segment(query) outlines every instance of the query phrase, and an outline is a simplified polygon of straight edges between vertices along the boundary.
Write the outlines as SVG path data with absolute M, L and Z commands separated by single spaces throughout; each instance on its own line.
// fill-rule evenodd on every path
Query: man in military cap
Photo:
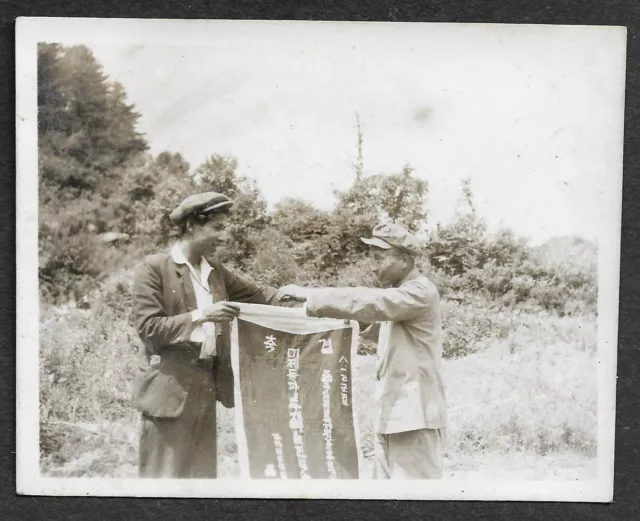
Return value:
M 443 473 L 443 441 L 446 418 L 445 389 L 441 373 L 442 343 L 441 316 L 438 291 L 431 281 L 419 272 L 415 265 L 415 258 L 419 251 L 419 242 L 403 227 L 393 223 L 375 226 L 371 238 L 361 238 L 370 247 L 381 288 L 308 288 L 292 285 L 280 289 L 285 295 L 305 303 L 307 316 L 315 317 L 350 319 L 372 324 L 364 334 L 371 335 L 378 331 L 377 401 L 378 409 L 374 427 L 376 432 L 375 478 L 440 479 Z
M 208 192 L 187 197 L 169 216 L 173 224 L 180 227 L 180 242 L 172 247 L 170 251 L 148 256 L 136 271 L 133 287 L 133 317 L 137 331 L 145 346 L 146 362 L 136 377 L 133 396 L 135 405 L 142 413 L 139 462 L 140 477 L 193 478 L 216 478 L 216 399 L 229 409 L 234 406 L 229 323 L 240 311 L 231 301 L 274 305 L 278 299 L 276 289 L 258 285 L 244 277 L 233 273 L 216 261 L 207 261 L 220 242 L 226 219 L 234 202 L 223 194 Z

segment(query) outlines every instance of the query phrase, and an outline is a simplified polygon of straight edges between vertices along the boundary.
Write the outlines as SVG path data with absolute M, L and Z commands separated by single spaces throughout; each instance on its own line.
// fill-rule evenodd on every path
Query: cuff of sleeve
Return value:
M 178 337 L 173 341 L 176 343 L 189 342 L 191 334 L 193 330 L 199 327 L 198 323 L 194 321 L 194 316 L 192 312 L 186 312 L 179 315 L 175 316 L 176 324 L 179 328 L 180 332 Z
M 306 295 L 306 299 L 303 306 L 304 312 L 307 317 L 317 317 L 314 313 L 314 305 L 312 292 L 308 291 Z
M 191 312 L 192 323 L 198 322 L 202 320 L 204 316 L 204 315 L 201 309 L 197 309 Z
M 189 341 L 197 343 L 200 342 L 205 342 L 206 338 L 205 332 L 203 326 L 196 326 L 191 332 L 189 336 Z

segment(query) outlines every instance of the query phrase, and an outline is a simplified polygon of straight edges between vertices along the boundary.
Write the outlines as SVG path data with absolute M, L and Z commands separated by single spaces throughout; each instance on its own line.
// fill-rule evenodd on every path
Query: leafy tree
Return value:
M 123 188 L 127 182 L 127 170 L 148 146 L 145 139 L 136 129 L 139 116 L 128 102 L 122 85 L 110 82 L 88 48 L 84 46 L 65 47 L 57 44 L 40 43 L 38 47 L 38 150 L 40 211 L 39 216 L 40 280 L 58 298 L 70 293 L 76 283 L 86 285 L 100 276 L 109 264 L 106 260 L 112 252 L 95 241 L 95 232 L 103 231 L 123 217 L 130 210 Z
M 349 267 L 360 266 L 363 274 L 361 283 L 370 280 L 370 267 L 366 259 L 368 247 L 360 241 L 361 237 L 370 235 L 373 227 L 380 222 L 401 222 L 412 230 L 419 229 L 426 219 L 424 204 L 427 188 L 426 182 L 413 178 L 411 168 L 405 167 L 402 172 L 388 176 L 378 175 L 356 180 L 351 188 L 343 192 L 336 192 L 338 203 L 333 211 L 325 212 L 304 201 L 288 198 L 277 205 L 271 217 L 271 224 L 294 244 L 289 251 L 299 267 L 312 279 L 327 284 L 332 284 L 345 281 L 344 273 Z
M 145 139 L 135 128 L 139 118 L 132 105 L 126 104 L 126 97 L 122 85 L 109 82 L 101 67 L 89 49 L 84 46 L 63 47 L 55 44 L 40 44 L 38 61 L 40 176 L 43 185 L 59 191 L 54 197 L 72 200 L 79 196 L 82 192 L 111 187 L 117 179 L 118 169 L 148 147 Z
M 317 208 L 312 204 L 306 201 L 289 197 L 284 199 L 275 205 L 273 213 L 271 215 L 271 222 L 274 227 L 292 239 L 300 242 L 314 238 L 326 233 L 329 214 Z
M 429 260 L 432 266 L 443 271 L 450 276 L 457 276 L 475 268 L 481 268 L 487 260 L 487 227 L 485 222 L 476 215 L 472 200 L 473 196 L 469 179 L 464 179 L 461 184 L 461 190 L 463 197 L 470 207 L 468 212 L 457 211 L 452 222 L 447 225 L 438 224 L 432 238 L 429 243 Z
M 256 249 L 255 243 L 256 233 L 264 229 L 268 222 L 267 205 L 256 183 L 237 173 L 238 162 L 235 158 L 214 154 L 207 158 L 194 172 L 194 179 L 197 187 L 202 190 L 210 190 L 220 192 L 234 200 L 234 206 L 227 225 L 227 231 L 229 236 L 228 251 L 220 254 L 225 260 L 234 264 L 238 267 L 244 267 L 249 258 L 255 253 Z
M 207 188 L 209 190 L 216 191 L 224 194 L 234 200 L 240 190 L 240 186 L 246 179 L 237 175 L 238 162 L 236 158 L 215 154 L 208 157 L 194 172 L 194 178 L 197 184 Z
M 428 190 L 427 182 L 412 175 L 414 171 L 409 165 L 405 165 L 401 172 L 389 175 L 379 174 L 367 177 L 356 181 L 351 188 L 344 192 L 336 194 L 339 200 L 338 208 L 356 214 L 365 216 L 370 223 L 389 222 L 401 224 L 411 231 L 419 231 L 426 224 L 427 218 L 425 203 Z
M 195 182 L 189 171 L 189 163 L 179 154 L 172 154 L 165 151 L 155 157 L 148 156 L 142 164 L 129 169 L 126 182 L 123 187 L 124 196 L 119 200 L 120 210 L 116 224 L 120 230 L 137 237 L 141 240 L 155 243 L 157 249 L 164 247 L 169 239 L 175 235 L 177 231 L 169 220 L 169 214 L 183 199 L 196 191 Z
M 442 270 L 449 275 L 460 275 L 473 268 L 482 267 L 486 256 L 486 224 L 472 213 L 467 215 L 458 215 L 453 222 L 445 226 L 438 224 L 429 245 L 429 260 L 434 267 Z

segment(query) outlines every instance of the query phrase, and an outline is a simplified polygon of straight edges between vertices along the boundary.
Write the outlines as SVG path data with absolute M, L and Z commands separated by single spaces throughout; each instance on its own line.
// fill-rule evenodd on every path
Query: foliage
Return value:
M 177 231 L 169 220 L 169 213 L 176 205 L 176 201 L 180 201 L 195 192 L 195 183 L 189 171 L 189 165 L 179 153 L 173 154 L 164 151 L 156 157 L 148 156 L 135 167 L 130 168 L 122 186 L 122 196 L 109 203 L 122 211 L 110 223 L 110 227 L 118 229 L 133 236 L 148 244 L 156 243 L 158 248 L 166 247 L 168 241 L 176 235 Z
M 134 330 L 107 305 L 99 314 L 74 310 L 57 314 L 41 325 L 40 378 L 40 396 L 41 452 L 43 456 L 61 454 L 69 436 L 74 437 L 77 433 L 70 433 L 63 427 L 67 424 L 88 423 L 98 424 L 122 421 L 132 422 L 137 415 L 131 407 L 131 387 L 137 360 L 137 341 Z
M 510 229 L 503 229 L 491 234 L 487 231 L 486 223 L 473 212 L 459 214 L 447 225 L 438 225 L 429 243 L 426 261 L 442 294 L 459 301 L 471 302 L 478 295 L 502 309 L 532 306 L 555 311 L 560 314 L 572 314 L 595 311 L 597 296 L 597 248 L 593 244 L 578 238 L 554 239 L 537 248 L 530 247 L 525 239 L 519 238 Z M 463 183 L 463 190 L 472 208 L 469 183 Z
M 215 254 L 232 268 L 247 273 L 259 282 L 277 287 L 286 284 L 354 286 L 375 286 L 374 264 L 361 240 L 379 222 L 399 222 L 418 234 L 425 234 L 428 186 L 407 164 L 400 172 L 363 177 L 361 150 L 354 185 L 336 195 L 336 207 L 326 212 L 303 200 L 285 199 L 270 212 L 256 182 L 240 175 L 237 158 L 213 153 L 194 169 L 180 154 L 166 151 L 155 156 L 146 152 L 148 144 L 136 128 L 139 117 L 120 84 L 108 79 L 87 48 L 40 44 L 38 48 L 38 110 L 40 196 L 39 237 L 41 308 L 40 421 L 43 462 L 64 475 L 124 475 L 135 470 L 137 417 L 128 400 L 140 344 L 131 325 L 131 269 L 146 253 L 166 249 L 177 235 L 167 215 L 184 197 L 198 191 L 218 190 L 235 199 L 226 248 Z M 444 332 L 445 380 L 451 383 L 452 424 L 450 452 L 475 460 L 487 451 L 512 455 L 520 450 L 539 455 L 564 451 L 592 455 L 595 449 L 594 347 L 597 297 L 597 245 L 576 237 L 557 238 L 535 248 L 506 228 L 492 234 L 474 209 L 472 187 L 466 179 L 461 188 L 469 209 L 446 224 L 438 224 L 417 264 L 436 286 L 441 295 Z M 219 422 L 224 467 L 237 468 L 232 413 L 223 409 Z M 363 369 L 356 392 L 361 403 L 369 404 L 373 382 L 373 357 L 357 357 Z M 365 457 L 370 457 L 373 445 L 370 404 L 359 415 Z M 125 232 L 131 241 L 105 245 L 98 234 L 111 231 Z M 359 354 L 375 354 L 376 343 L 361 341 Z M 76 309 L 75 304 L 88 304 L 89 311 Z
M 134 128 L 139 118 L 120 85 L 109 81 L 87 48 L 44 44 L 39 47 L 39 110 L 41 198 L 40 203 L 40 279 L 44 297 L 52 302 L 75 300 L 114 271 L 129 266 L 143 254 L 164 249 L 176 238 L 176 230 L 168 220 L 168 214 L 182 198 L 199 190 L 215 190 L 227 194 L 236 201 L 229 221 L 227 246 L 217 256 L 237 269 L 249 271 L 256 279 L 278 285 L 293 282 L 313 284 L 372 284 L 371 267 L 367 257 L 368 247 L 359 240 L 380 222 L 398 222 L 419 233 L 425 232 L 427 183 L 416 177 L 408 164 L 398 173 L 358 176 L 351 188 L 337 194 L 337 205 L 332 211 L 323 211 L 304 201 L 288 199 L 280 202 L 270 214 L 256 182 L 239 175 L 237 158 L 212 153 L 194 171 L 178 153 L 142 154 L 147 145 Z M 585 241 L 569 238 L 532 249 L 509 229 L 490 234 L 485 223 L 474 211 L 471 182 L 464 180 L 461 189 L 470 211 L 458 214 L 448 225 L 437 224 L 421 262 L 427 264 L 443 296 L 469 303 L 477 294 L 505 308 L 527 305 L 573 314 L 596 309 L 596 247 Z M 131 237 L 130 244 L 102 245 L 96 235 L 108 231 L 124 232 Z
M 401 172 L 388 175 L 378 174 L 363 178 L 358 178 L 350 189 L 344 192 L 337 192 L 338 200 L 338 209 L 344 212 L 365 217 L 370 227 L 381 222 L 391 222 L 403 225 L 413 232 L 419 231 L 426 222 L 426 214 L 425 201 L 428 190 L 427 182 L 412 175 L 414 171 L 409 165 L 405 165 Z
M 595 456 L 597 441 L 596 415 L 597 403 L 595 380 L 597 364 L 595 315 L 557 317 L 552 313 L 539 310 L 521 312 L 498 320 L 501 336 L 485 338 L 469 354 L 446 359 L 443 366 L 449 413 L 448 441 L 445 448 L 447 471 L 473 470 L 488 454 L 513 463 L 522 454 L 527 454 L 548 471 L 542 475 L 549 477 L 567 454 L 575 454 L 584 461 Z M 132 379 L 138 360 L 138 342 L 133 330 L 126 320 L 130 303 L 126 294 L 127 278 L 117 277 L 102 286 L 102 304 L 97 311 L 59 310 L 41 323 L 42 338 L 40 374 L 41 428 L 40 436 L 43 474 L 49 476 L 135 477 L 137 470 L 138 415 L 128 401 Z M 371 399 L 375 382 L 375 356 L 358 356 L 355 361 L 357 372 L 354 389 L 365 475 L 369 475 L 374 441 L 374 404 Z M 218 440 L 221 477 L 238 477 L 238 466 L 234 424 L 235 411 L 218 407 Z M 449 321 L 459 318 L 472 320 L 470 311 L 453 304 L 443 310 Z M 488 311 L 475 319 L 480 325 L 492 318 Z
M 400 222 L 412 230 L 419 230 L 426 222 L 424 203 L 427 191 L 426 181 L 414 178 L 410 167 L 405 166 L 401 173 L 389 175 L 377 175 L 357 179 L 350 189 L 336 193 L 338 201 L 335 209 L 330 212 L 322 211 L 301 200 L 287 199 L 277 204 L 269 224 L 290 240 L 292 257 L 308 276 L 309 282 L 332 284 L 345 279 L 341 274 L 346 270 L 353 272 L 352 266 L 357 265 L 367 256 L 368 247 L 361 242 L 360 237 L 370 236 L 372 228 L 380 222 Z M 357 276 L 355 282 L 363 283 L 365 279 Z
M 257 232 L 263 230 L 267 223 L 267 205 L 254 180 L 238 175 L 237 171 L 238 163 L 236 158 L 214 154 L 205 160 L 194 172 L 194 177 L 196 188 L 202 191 L 217 191 L 230 197 L 234 202 L 233 211 L 230 216 L 226 229 L 229 240 L 224 259 L 238 267 L 244 267 L 246 262 L 256 251 L 256 242 Z
M 113 195 L 126 177 L 125 167 L 147 148 L 147 143 L 135 129 L 139 116 L 127 102 L 123 87 L 116 82 L 110 82 L 89 50 L 83 46 L 63 47 L 58 44 L 41 44 L 38 49 L 38 127 L 40 198 L 40 238 L 39 245 L 42 258 L 39 275 L 46 293 L 54 299 L 81 291 L 93 279 L 102 274 L 104 248 L 97 244 L 91 234 L 92 229 L 99 232 L 106 227 L 110 213 L 117 211 L 118 205 L 104 203 L 113 201 Z
M 261 244 L 255 254 L 245 264 L 247 272 L 252 274 L 257 282 L 274 287 L 279 287 L 299 280 L 301 271 L 293 255 L 294 245 L 290 239 L 275 229 L 269 228 L 256 236 L 250 236 L 249 241 Z
M 597 444 L 597 396 L 595 383 L 597 370 L 596 325 L 595 315 L 559 318 L 543 311 L 532 313 L 522 313 L 515 317 L 508 333 L 503 339 L 491 341 L 483 351 L 457 360 L 455 365 L 445 366 L 445 380 L 457 382 L 455 386 L 449 386 L 451 423 L 456 427 L 450 431 L 450 444 L 462 453 L 491 451 L 520 452 L 543 455 L 568 449 L 584 455 L 595 456 Z
M 134 156 L 148 148 L 145 139 L 134 129 L 140 115 L 126 101 L 126 95 L 121 84 L 108 81 L 100 65 L 85 46 L 76 46 L 65 48 L 59 45 L 41 43 L 38 47 L 38 121 L 40 181 L 51 190 L 62 188 L 62 194 L 73 200 L 87 190 L 98 191 L 109 187 L 117 178 L 117 168 L 125 164 Z M 45 195 L 44 204 L 48 202 Z

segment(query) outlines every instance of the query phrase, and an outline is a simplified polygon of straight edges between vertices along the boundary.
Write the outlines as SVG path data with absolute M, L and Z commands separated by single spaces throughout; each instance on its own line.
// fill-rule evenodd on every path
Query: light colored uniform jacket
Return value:
M 325 288 L 312 290 L 307 300 L 307 315 L 314 317 L 349 319 L 370 323 L 381 322 L 379 338 L 378 369 L 378 415 L 374 430 L 381 434 L 388 434 L 423 429 L 440 429 L 446 427 L 447 418 L 445 389 L 441 373 L 442 347 L 442 334 L 439 292 L 430 280 L 414 269 L 396 288 L 381 289 L 360 287 L 354 288 Z

